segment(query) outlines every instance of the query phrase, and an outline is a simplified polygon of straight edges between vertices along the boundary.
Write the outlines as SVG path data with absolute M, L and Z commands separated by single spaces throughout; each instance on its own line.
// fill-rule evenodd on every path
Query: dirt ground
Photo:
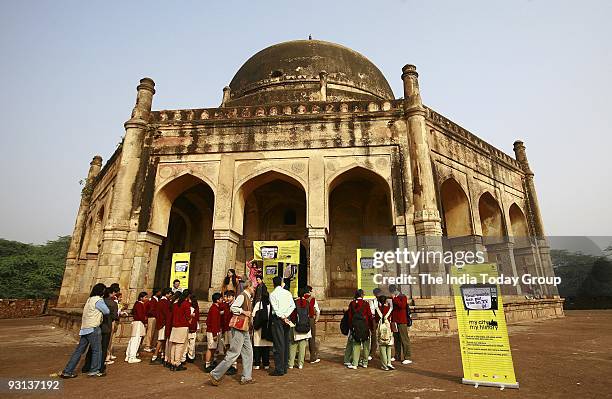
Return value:
M 519 390 L 461 385 L 462 372 L 458 338 L 454 337 L 413 339 L 413 365 L 407 366 L 398 365 L 395 372 L 385 372 L 379 369 L 380 364 L 375 357 L 368 369 L 348 370 L 342 364 L 344 340 L 331 340 L 323 345 L 320 363 L 315 365 L 306 364 L 303 370 L 292 369 L 286 377 L 270 377 L 264 370 L 254 370 L 255 385 L 240 386 L 238 375 L 224 378 L 219 388 L 211 386 L 201 368 L 201 357 L 186 371 L 172 373 L 163 367 L 148 365 L 149 354 L 142 353 L 143 363 L 133 364 L 124 363 L 120 348 L 116 350 L 117 362 L 108 368 L 108 376 L 101 378 L 80 377 L 62 381 L 63 385 L 60 392 L 28 395 L 34 397 L 48 396 L 63 397 L 154 398 L 158 397 L 243 398 L 263 397 L 296 398 L 373 398 L 377 397 L 428 398 L 561 398 L 565 397 L 598 398 L 612 395 L 612 311 L 568 311 L 566 318 L 526 323 L 510 326 L 510 339 L 516 373 L 520 386 Z M 49 317 L 14 320 L 0 320 L 0 379 L 15 378 L 46 378 L 63 368 L 75 346 L 76 340 L 64 331 L 53 326 Z M 10 393 L 0 391 L 2 397 L 27 397 L 22 393 Z

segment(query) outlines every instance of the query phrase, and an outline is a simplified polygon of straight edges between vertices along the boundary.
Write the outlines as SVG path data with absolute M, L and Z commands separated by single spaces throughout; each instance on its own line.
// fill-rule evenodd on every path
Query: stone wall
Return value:
M 0 319 L 18 318 L 22 318 L 40 316 L 46 313 L 50 308 L 55 307 L 57 303 L 57 299 L 0 299 Z

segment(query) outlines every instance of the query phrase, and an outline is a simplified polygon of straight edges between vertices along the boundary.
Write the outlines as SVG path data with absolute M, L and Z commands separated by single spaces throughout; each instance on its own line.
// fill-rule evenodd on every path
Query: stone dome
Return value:
M 316 40 L 295 40 L 274 45 L 260 51 L 247 60 L 238 71 L 230 82 L 230 96 L 225 105 L 249 105 L 285 102 L 320 101 L 343 101 L 392 100 L 394 96 L 390 86 L 381 71 L 364 56 L 346 47 L 333 43 Z M 325 85 L 325 90 L 321 90 L 321 85 Z

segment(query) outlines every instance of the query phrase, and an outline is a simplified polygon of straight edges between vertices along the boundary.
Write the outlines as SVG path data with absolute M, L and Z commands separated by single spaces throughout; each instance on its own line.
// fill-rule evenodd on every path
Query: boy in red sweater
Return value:
M 144 352 L 153 352 L 156 345 L 157 337 L 156 320 L 157 304 L 161 295 L 161 289 L 156 289 L 152 291 L 150 299 L 146 304 L 145 308 L 147 319 L 148 319 L 146 335 L 144 339 Z
M 169 301 L 172 295 L 171 289 L 167 287 L 162 290 L 162 294 L 159 300 L 156 304 L 156 319 L 157 341 L 156 348 L 151 360 L 151 364 L 157 361 L 163 361 L 164 357 L 165 343 L 167 337 L 166 334 L 166 321 L 170 312 L 170 303 Z
M 171 349 L 171 371 L 179 371 L 186 370 L 186 367 L 182 363 L 182 358 L 187 340 L 192 316 L 191 307 L 191 292 L 186 288 L 182 293 L 179 299 L 173 306 L 172 319 L 172 330 L 169 339 L 172 344 Z
M 345 354 L 345 365 L 350 369 L 357 369 L 362 349 L 363 347 L 364 353 L 362 367 L 367 368 L 368 364 L 369 350 L 368 340 L 374 327 L 372 313 L 369 304 L 363 299 L 364 293 L 362 289 L 358 289 L 355 294 L 354 300 L 349 304 L 348 315 L 348 324 L 350 327 L 350 331 Z M 364 328 L 367 337 L 359 337 L 355 334 L 361 330 L 360 326 Z
M 223 297 L 219 292 L 213 294 L 212 299 L 213 303 L 208 312 L 206 324 L 207 348 L 205 362 L 205 370 L 208 374 L 216 367 L 211 364 L 220 341 L 224 326 L 221 313 L 223 305 Z
M 231 305 L 234 301 L 235 297 L 235 291 L 229 290 L 224 292 L 223 305 L 221 309 L 222 311 L 222 339 L 223 337 L 222 345 L 218 349 L 218 353 L 222 354 L 226 353 L 229 348 L 231 340 L 231 329 L 229 326 L 230 321 L 232 317 L 232 313 L 230 310 Z M 234 375 L 237 371 L 236 367 L 238 362 L 235 362 L 228 370 L 225 375 Z
M 126 356 L 125 361 L 129 363 L 137 363 L 142 360 L 137 358 L 137 357 L 142 338 L 146 332 L 146 327 L 148 320 L 146 313 L 146 304 L 148 300 L 147 292 L 139 292 L 138 299 L 134 306 L 132 313 L 133 313 L 133 319 L 131 327 L 131 336 L 126 351 Z
M 410 340 L 408 333 L 408 298 L 400 292 L 396 285 L 390 285 L 389 290 L 392 294 L 392 298 L 393 308 L 391 316 L 391 320 L 396 326 L 397 332 L 394 332 L 395 359 L 407 365 L 412 363 L 411 356 Z

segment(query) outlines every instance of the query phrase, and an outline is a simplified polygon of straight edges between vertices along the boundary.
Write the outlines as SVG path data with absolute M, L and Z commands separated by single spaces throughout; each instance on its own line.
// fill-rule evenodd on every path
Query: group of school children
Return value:
M 408 328 L 411 324 L 410 309 L 407 297 L 401 293 L 395 285 L 389 285 L 390 295 L 389 299 L 380 288 L 373 289 L 374 299 L 365 300 L 363 289 L 357 290 L 341 322 L 341 330 L 343 334 L 348 335 L 344 356 L 344 365 L 349 369 L 368 368 L 368 361 L 372 359 L 371 353 L 376 352 L 376 347 L 378 347 L 382 370 L 388 371 L 396 370 L 392 362 L 398 361 L 405 365 L 412 363 Z
M 295 367 L 303 369 L 307 345 L 310 350 L 310 363 L 320 362 L 316 342 L 316 323 L 321 312 L 310 286 L 300 288 L 298 298 L 293 299 L 280 277 L 274 279 L 274 291 L 270 293 L 259 274 L 252 274 L 245 285 L 231 269 L 224 281 L 221 293 L 214 293 L 206 321 L 206 334 L 207 348 L 204 355 L 204 370 L 208 373 L 213 385 L 217 385 L 224 374 L 235 374 L 237 370 L 237 357 L 242 356 L 243 374 L 241 383 L 252 383 L 251 369 L 270 369 L 270 349 L 274 352 L 275 368 L 269 375 L 280 376 Z M 180 281 L 174 280 L 173 287 L 154 291 L 150 297 L 147 292 L 140 292 L 132 311 L 131 335 L 124 358 L 127 363 L 140 363 L 139 350 L 144 336 L 144 352 L 153 352 L 150 363 L 162 365 L 172 371 L 186 371 L 185 363 L 194 363 L 196 355 L 196 335 L 200 328 L 199 323 L 200 313 L 197 300 L 190 290 L 180 288 Z M 375 299 L 364 299 L 364 290 L 358 289 L 341 322 L 341 331 L 348 336 L 344 357 L 344 365 L 350 369 L 367 368 L 371 355 L 378 348 L 382 370 L 394 370 L 393 361 L 412 364 L 408 328 L 411 323 L 408 299 L 392 284 L 389 298 L 377 287 L 373 292 Z M 122 315 L 116 306 L 117 284 L 107 288 L 97 284 L 84 308 L 80 342 L 61 376 L 67 378 L 75 377 L 74 370 L 82 353 L 89 347 L 88 376 L 104 376 L 106 365 L 113 363 L 109 346 L 114 328 L 104 327 Z M 225 358 L 220 364 L 215 357 L 224 354 Z M 96 337 L 102 330 L 101 341 Z M 236 290 L 242 290 L 237 297 Z

